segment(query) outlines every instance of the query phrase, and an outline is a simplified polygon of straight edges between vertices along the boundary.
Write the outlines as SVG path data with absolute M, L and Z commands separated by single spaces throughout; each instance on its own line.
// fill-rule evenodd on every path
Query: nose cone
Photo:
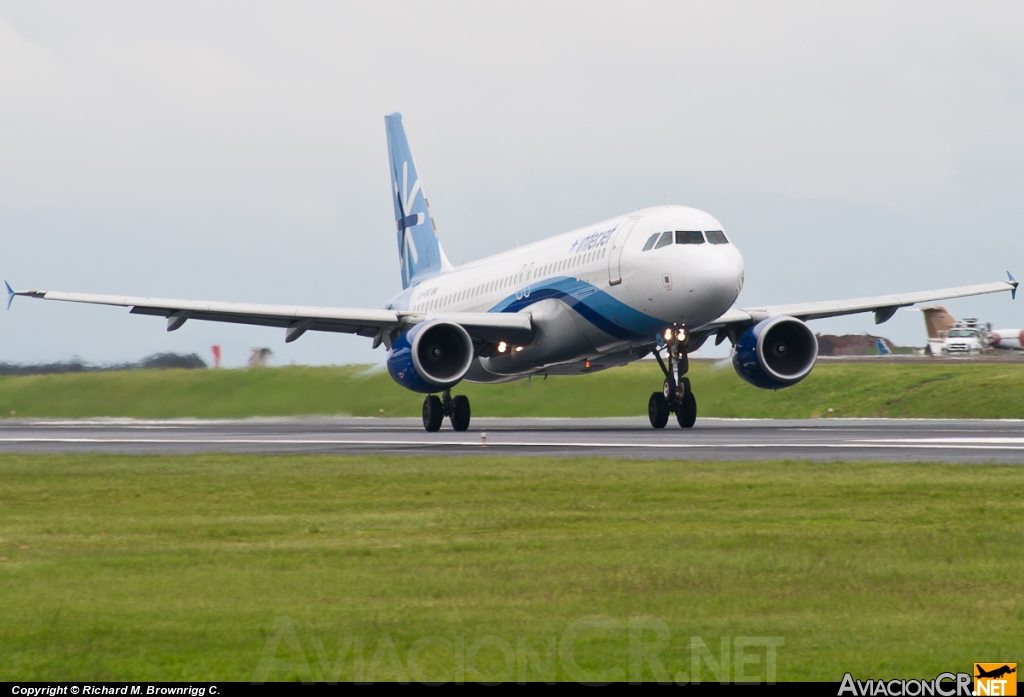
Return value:
M 703 245 L 695 250 L 686 263 L 686 274 L 704 283 L 724 291 L 730 292 L 737 295 L 742 287 L 744 270 L 744 260 L 736 247 L 731 245 Z
M 742 288 L 744 279 L 744 261 L 742 255 L 734 245 L 719 245 L 711 248 L 713 260 L 709 265 L 711 271 L 709 280 L 714 293 L 724 306 L 723 312 L 734 303 Z
M 687 291 L 691 301 L 691 311 L 696 315 L 690 321 L 696 324 L 712 321 L 731 307 L 742 289 L 744 280 L 744 260 L 738 249 L 729 243 L 724 245 L 702 245 L 688 258 L 684 276 L 689 281 Z

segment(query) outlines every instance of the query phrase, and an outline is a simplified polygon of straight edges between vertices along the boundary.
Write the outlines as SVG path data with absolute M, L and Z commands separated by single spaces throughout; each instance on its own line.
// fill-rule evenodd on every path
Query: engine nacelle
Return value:
M 474 357 L 473 344 L 468 332 L 458 324 L 435 320 L 418 324 L 398 337 L 394 342 L 388 356 L 387 365 L 390 374 L 396 382 L 407 389 L 422 393 L 436 392 L 452 387 L 461 381 L 469 369 Z
M 733 365 L 740 377 L 754 386 L 765 389 L 778 389 L 794 385 L 807 376 L 814 366 L 818 352 L 818 344 L 814 332 L 803 322 L 793 317 L 780 316 L 770 318 L 748 328 L 740 337 L 736 344 L 733 356 Z

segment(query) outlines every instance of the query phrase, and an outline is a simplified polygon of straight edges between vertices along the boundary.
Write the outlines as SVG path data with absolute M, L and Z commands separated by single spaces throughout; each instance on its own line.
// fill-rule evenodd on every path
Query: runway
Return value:
M 618 457 L 636 459 L 716 460 L 789 459 L 825 461 L 902 461 L 1024 464 L 1024 420 L 821 419 L 792 420 L 699 419 L 692 430 L 684 431 L 671 422 L 668 428 L 655 432 L 644 418 L 575 419 L 475 418 L 470 431 L 455 434 L 447 425 L 434 435 L 424 432 L 419 419 L 310 417 L 231 420 L 7 419 L 0 421 L 0 452 L 168 454 L 211 453 L 319 453 L 348 454 L 529 456 L 534 455 Z

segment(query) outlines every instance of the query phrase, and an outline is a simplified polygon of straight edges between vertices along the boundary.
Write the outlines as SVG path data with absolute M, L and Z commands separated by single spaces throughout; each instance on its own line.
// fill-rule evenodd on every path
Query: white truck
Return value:
M 991 323 L 982 323 L 973 317 L 957 321 L 944 307 L 938 306 L 922 307 L 928 334 L 927 354 L 932 355 L 970 355 L 991 349 L 1014 350 L 1024 350 L 1024 329 L 992 329 Z
M 973 318 L 968 318 L 957 322 L 946 334 L 942 348 L 942 353 L 948 355 L 976 355 L 989 348 L 992 344 L 991 324 L 984 324 Z

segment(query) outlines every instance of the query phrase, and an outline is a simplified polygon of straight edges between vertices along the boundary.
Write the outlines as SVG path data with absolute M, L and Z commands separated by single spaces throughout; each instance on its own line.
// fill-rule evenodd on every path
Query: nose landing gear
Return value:
M 665 376 L 662 393 L 652 393 L 648 407 L 650 423 L 656 430 L 666 427 L 670 413 L 675 413 L 677 421 L 682 428 L 693 428 L 697 414 L 696 400 L 692 392 L 689 379 L 683 376 L 688 372 L 688 358 L 685 348 L 687 335 L 685 329 L 666 329 L 664 336 L 669 362 L 667 366 L 656 348 L 654 354 Z
M 438 432 L 445 416 L 448 416 L 455 431 L 466 431 L 469 426 L 471 415 L 470 403 L 467 397 L 463 395 L 452 397 L 449 390 L 444 390 L 441 398 L 435 395 L 429 395 L 423 400 L 422 417 L 424 427 L 427 432 Z

